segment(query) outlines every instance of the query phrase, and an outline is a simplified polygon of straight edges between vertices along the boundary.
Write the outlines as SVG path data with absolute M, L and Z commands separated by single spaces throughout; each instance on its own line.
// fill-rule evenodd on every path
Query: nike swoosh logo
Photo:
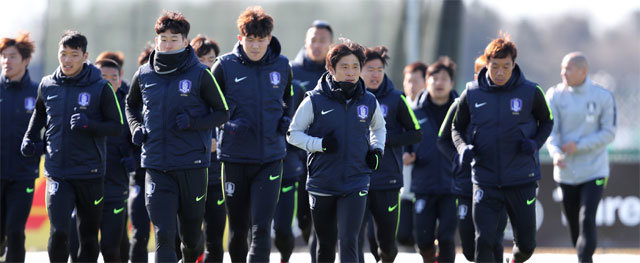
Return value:
M 94 205 L 97 205 L 103 200 L 104 196 L 99 199 L 97 200 L 94 200 Z
M 478 108 L 483 106 L 487 104 L 487 102 L 482 102 L 484 103 L 475 103 L 475 107 Z
M 597 179 L 595 182 L 596 185 L 598 186 L 602 186 L 604 184 L 605 180 L 606 179 Z
M 158 83 L 154 83 L 148 84 L 146 83 L 144 84 L 145 88 L 148 88 L 156 85 Z
M 59 96 L 58 95 L 54 95 L 52 96 L 47 96 L 47 100 L 50 100 L 55 98 Z
M 114 208 L 113 212 L 114 214 L 118 214 L 122 212 L 124 209 L 124 207 L 117 209 Z
M 321 115 L 325 115 L 333 111 L 335 109 L 333 109 L 326 111 L 322 110 L 321 113 Z
M 280 176 L 281 175 L 273 176 L 270 175 L 269 178 L 271 181 L 278 179 Z
M 363 191 L 365 190 L 359 192 L 359 196 L 362 196 L 360 197 L 365 196 L 368 194 L 368 191 Z
M 207 194 L 202 194 L 204 195 L 195 198 L 196 202 L 198 202 L 202 200 L 206 195 Z
M 31 188 L 27 187 L 26 189 L 26 193 L 33 193 L 34 192 L 34 188 Z
M 292 185 L 287 187 L 282 188 L 282 193 L 284 193 L 288 192 L 292 190 L 294 186 Z
M 396 209 L 398 205 L 397 204 L 393 206 L 389 206 L 388 208 L 388 212 L 392 212 Z
M 533 199 L 525 201 L 527 202 L 527 205 L 531 205 L 536 199 L 535 196 Z
M 217 205 L 219 206 L 223 204 L 224 202 L 224 198 L 220 200 L 217 200 Z
M 234 79 L 236 83 L 237 83 L 247 78 L 247 76 L 240 78 L 235 77 L 237 78 Z

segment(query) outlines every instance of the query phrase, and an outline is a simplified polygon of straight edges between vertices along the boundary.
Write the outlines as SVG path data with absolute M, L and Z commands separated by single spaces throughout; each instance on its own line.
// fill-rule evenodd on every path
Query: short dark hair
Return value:
M 10 47 L 15 46 L 18 52 L 22 56 L 22 60 L 29 59 L 34 51 L 35 47 L 34 42 L 30 38 L 28 32 L 19 32 L 17 37 L 15 39 L 11 38 L 4 38 L 0 39 L 0 52 L 4 51 L 5 49 Z
M 327 21 L 321 20 L 315 20 L 312 25 L 311 27 L 313 28 L 320 29 L 326 29 L 330 34 L 333 39 L 333 31 L 331 27 Z
M 426 76 L 428 77 L 437 73 L 443 70 L 447 72 L 451 79 L 452 80 L 454 79 L 456 68 L 456 63 L 451 60 L 448 56 L 442 56 L 440 57 L 439 57 L 437 61 L 436 61 L 428 67 Z
M 96 61 L 99 61 L 105 59 L 109 59 L 114 61 L 121 67 L 123 67 L 125 62 L 124 55 L 122 52 L 104 51 L 97 56 Z
M 364 51 L 364 47 L 359 44 L 348 39 L 342 39 L 343 43 L 335 46 L 331 48 L 328 52 L 326 56 L 326 64 L 327 70 L 331 69 L 335 69 L 335 67 L 338 62 L 342 57 L 347 56 L 352 54 L 355 55 L 359 62 L 361 69 L 363 65 L 365 58 Z
M 83 53 L 86 53 L 86 51 L 88 43 L 87 38 L 79 32 L 78 31 L 66 30 L 63 34 L 61 39 L 59 43 L 59 46 L 67 47 L 69 48 L 82 50 Z
M 513 62 L 515 62 L 517 55 L 517 49 L 515 45 L 511 40 L 511 36 L 507 33 L 500 32 L 498 38 L 494 39 L 487 45 L 485 49 L 484 54 L 488 62 L 491 58 L 505 58 L 511 56 Z
M 270 35 L 274 27 L 274 23 L 273 19 L 270 15 L 266 14 L 263 8 L 259 6 L 250 6 L 242 13 L 240 15 L 237 20 L 237 26 L 241 36 L 247 36 L 266 37 Z
M 200 34 L 198 34 L 191 42 L 190 44 L 193 48 L 196 54 L 196 56 L 201 57 L 209 53 L 212 49 L 217 57 L 220 53 L 220 50 L 218 44 L 215 40 L 207 38 L 207 37 Z
M 138 58 L 137 63 L 138 61 L 138 66 L 140 66 L 148 62 L 150 54 L 155 48 L 155 46 L 153 44 L 149 43 L 147 43 L 143 50 L 141 52 Z
M 385 68 L 387 65 L 387 60 L 391 58 L 389 57 L 388 52 L 388 48 L 385 46 L 376 46 L 378 47 L 366 48 L 364 52 L 365 56 L 365 58 L 364 65 L 368 62 L 377 59 L 379 59 L 382 63 Z
M 155 30 L 156 34 L 160 34 L 166 32 L 167 30 L 174 34 L 182 34 L 183 38 L 187 38 L 190 30 L 190 23 L 181 12 L 167 11 L 165 10 L 161 16 L 157 20 L 155 26 Z
M 114 60 L 106 58 L 99 60 L 94 63 L 98 68 L 108 67 L 117 69 L 119 72 L 121 69 L 121 65 L 119 64 Z
M 404 74 L 411 73 L 418 71 L 421 73 L 421 76 L 426 79 L 427 65 L 421 62 L 417 61 L 408 65 L 404 68 Z

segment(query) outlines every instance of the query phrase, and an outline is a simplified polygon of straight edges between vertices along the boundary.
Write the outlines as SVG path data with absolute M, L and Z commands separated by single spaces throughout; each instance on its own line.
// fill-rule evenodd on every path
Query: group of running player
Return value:
M 24 262 L 24 227 L 29 214 L 41 155 L 45 156 L 47 210 L 51 226 L 48 248 L 50 262 L 96 262 L 101 251 L 105 262 L 146 262 L 150 221 L 156 237 L 155 262 L 222 262 L 224 252 L 222 244 L 226 218 L 229 226 L 229 255 L 233 262 L 269 262 L 272 227 L 275 231 L 275 243 L 283 262 L 288 262 L 296 244 L 292 229 L 296 216 L 304 241 L 310 244 L 311 262 L 334 262 L 338 246 L 340 262 L 364 262 L 363 241 L 367 236 L 375 261 L 393 262 L 401 245 L 416 246 L 424 262 L 453 262 L 456 256 L 454 234 L 458 226 L 465 259 L 480 262 L 503 262 L 503 233 L 509 217 L 514 233 L 513 263 L 529 260 L 536 246 L 535 202 L 540 171 L 538 151 L 551 135 L 547 145 L 555 163 L 554 177 L 563 190 L 566 215 L 580 261 L 589 262 L 595 249 L 595 212 L 609 173 L 606 145 L 614 139 L 616 120 L 615 103 L 610 92 L 590 82 L 585 55 L 573 52 L 562 61 L 563 82 L 545 93 L 537 84 L 526 79 L 516 62 L 517 48 L 506 34 L 491 41 L 476 62 L 476 80 L 469 82 L 459 97 L 454 88 L 456 64 L 444 55 L 431 64 L 413 63 L 404 68 L 403 94 L 384 72 L 390 58 L 386 46 L 366 48 L 348 39 L 334 45 L 333 29 L 327 22 L 316 20 L 306 32 L 305 44 L 291 64 L 281 53 L 281 44 L 273 34 L 274 20 L 260 7 L 248 7 L 238 18 L 238 41 L 231 52 L 222 55 L 216 42 L 201 35 L 188 42 L 190 23 L 180 12 L 165 12 L 156 20 L 154 44 L 144 49 L 130 85 L 123 81 L 123 54 L 107 51 L 89 63 L 86 37 L 77 31 L 66 31 L 58 44 L 59 67 L 39 84 L 31 80 L 27 69 L 34 46 L 27 33 L 0 41 L 2 56 L 2 100 L 1 246 L 8 262 Z M 129 218 L 133 229 L 130 242 L 126 226 Z

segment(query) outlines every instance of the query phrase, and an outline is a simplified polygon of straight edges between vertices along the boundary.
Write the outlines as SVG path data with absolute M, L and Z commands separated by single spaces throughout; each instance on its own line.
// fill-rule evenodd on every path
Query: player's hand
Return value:
M 34 142 L 29 139 L 25 138 L 22 142 L 21 147 L 21 154 L 26 157 L 39 156 L 43 154 L 44 150 L 44 146 L 42 141 L 38 141 Z
M 577 146 L 575 142 L 574 141 L 570 141 L 562 146 L 561 148 L 565 155 L 571 155 L 575 153 L 577 149 Z
M 373 171 L 378 170 L 381 162 L 382 161 L 383 153 L 381 149 L 376 148 L 372 150 L 369 150 L 366 156 L 366 161 L 369 168 L 373 170 Z
M 89 120 L 86 114 L 81 112 L 80 113 L 76 113 L 72 115 L 70 120 L 71 130 L 77 131 L 87 129 L 89 125 Z
M 470 164 L 473 159 L 475 156 L 474 150 L 473 152 L 474 146 L 472 145 L 467 145 L 462 154 L 460 155 L 459 156 L 459 164 L 461 167 L 466 165 Z
M 287 116 L 283 116 L 280 120 L 278 126 L 278 132 L 283 135 L 285 135 L 288 130 L 292 120 L 291 119 L 291 118 Z
M 338 147 L 338 143 L 336 138 L 332 133 L 322 138 L 322 151 L 325 153 L 333 153 L 337 151 Z
M 132 143 L 138 146 L 141 146 L 146 139 L 147 135 L 146 127 L 142 126 L 138 128 L 137 128 L 132 135 Z
M 246 135 L 250 128 L 249 123 L 246 119 L 242 118 L 237 118 L 239 119 L 230 120 L 226 123 L 225 124 L 225 129 L 228 130 L 231 135 L 234 135 L 242 137 L 242 136 Z
M 558 167 L 562 169 L 564 169 L 567 167 L 565 162 L 564 159 L 565 158 L 564 154 L 563 154 L 558 153 L 553 156 L 553 165 Z
M 402 157 L 403 163 L 403 165 L 409 165 L 414 163 L 416 159 L 416 155 L 413 151 L 412 153 L 405 152 Z
M 189 115 L 185 112 L 183 111 L 176 116 L 176 124 L 179 130 L 185 130 L 189 128 L 190 126 L 190 119 Z
M 211 151 L 212 153 L 216 151 L 217 147 L 217 142 L 215 138 L 212 138 Z

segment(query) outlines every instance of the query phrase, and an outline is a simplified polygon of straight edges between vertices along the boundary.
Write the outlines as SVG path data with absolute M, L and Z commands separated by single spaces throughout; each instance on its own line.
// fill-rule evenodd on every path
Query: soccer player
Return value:
M 31 57 L 34 51 L 34 44 L 31 40 L 28 33 L 19 33 L 16 38 L 0 38 L 0 58 L 2 69 L 0 76 L 0 131 L 2 135 L 0 145 L 0 257 L 4 254 L 5 248 L 7 248 L 6 262 L 24 262 L 25 256 L 25 225 L 31 209 L 34 190 L 34 181 L 39 175 L 39 161 L 44 149 L 42 141 L 35 141 L 34 154 L 30 157 L 25 157 L 20 154 L 20 144 L 23 136 L 35 107 L 38 83 L 31 80 L 28 69 Z
M 555 115 L 556 124 L 550 135 L 547 146 L 554 163 L 554 180 L 558 183 L 561 190 L 564 210 L 567 220 L 572 243 L 576 249 L 579 262 L 592 262 L 592 256 L 597 246 L 597 238 L 595 218 L 597 209 L 609 176 L 609 163 L 607 149 L 607 145 L 614 140 L 616 131 L 616 106 L 613 94 L 599 85 L 592 82 L 588 75 L 589 67 L 586 56 L 579 52 L 571 52 L 563 58 L 561 66 L 562 82 L 551 88 L 547 92 L 547 97 L 552 110 Z
M 122 132 L 123 119 L 120 111 L 120 107 L 110 83 L 102 78 L 100 70 L 87 62 L 87 37 L 75 31 L 66 31 L 59 42 L 58 57 L 60 65 L 53 74 L 43 78 L 39 88 L 34 111 L 28 128 L 23 138 L 21 151 L 24 156 L 33 156 L 39 148 L 40 130 L 45 127 L 46 148 L 44 168 L 47 179 L 47 210 L 51 226 L 48 248 L 50 262 L 67 262 L 69 251 L 68 241 L 69 237 L 70 219 L 73 208 L 77 208 L 77 223 L 80 247 L 77 260 L 84 262 L 93 262 L 97 261 L 99 251 L 98 234 L 104 203 L 104 185 L 106 146 L 106 136 L 119 136 Z
M 324 74 L 314 90 L 303 101 L 297 111 L 288 133 L 288 142 L 308 152 L 308 166 L 309 176 L 306 187 L 309 193 L 314 226 L 318 240 L 317 262 L 334 262 L 336 244 L 339 239 L 340 262 L 358 262 L 357 243 L 366 205 L 371 173 L 378 169 L 382 161 L 386 133 L 384 117 L 375 96 L 365 90 L 365 84 L 360 78 L 361 69 L 365 59 L 363 46 L 349 40 L 332 48 L 327 55 L 326 62 L 329 73 Z
M 540 178 L 540 167 L 538 157 L 538 150 L 546 140 L 553 127 L 553 116 L 544 96 L 544 92 L 537 84 L 527 80 L 520 68 L 515 62 L 517 55 L 516 47 L 507 34 L 491 41 L 485 49 L 484 55 L 487 59 L 487 66 L 478 73 L 478 79 L 463 92 L 453 120 L 452 137 L 458 151 L 460 167 L 472 163 L 473 201 L 473 218 L 476 229 L 476 242 L 475 261 L 480 262 L 494 261 L 501 218 L 507 213 L 514 230 L 514 244 L 512 261 L 523 262 L 529 259 L 535 249 L 536 222 L 535 205 L 537 182 Z
M 440 151 L 452 162 L 453 168 L 453 191 L 457 197 L 456 201 L 458 205 L 458 226 L 462 248 L 462 253 L 468 261 L 474 261 L 475 249 L 475 229 L 472 218 L 472 196 L 473 190 L 471 179 L 471 168 L 469 164 L 462 167 L 458 165 L 458 154 L 451 138 L 451 126 L 454 114 L 458 108 L 459 100 L 455 100 L 451 105 L 440 128 L 437 144 Z M 497 229 L 496 250 L 494 253 L 495 258 L 494 262 L 503 262 L 503 249 L 502 245 L 504 232 L 507 222 L 507 216 L 505 212 L 501 217 Z M 474 79 L 477 79 L 477 73 L 486 66 L 486 58 L 482 55 L 475 60 L 474 65 L 475 70 Z M 465 85 L 469 86 L 473 82 L 469 82 Z
M 365 59 L 361 76 L 367 90 L 376 96 L 386 123 L 386 133 L 385 152 L 380 164 L 380 168 L 373 172 L 371 177 L 364 220 L 359 239 L 359 261 L 364 263 L 364 254 L 362 250 L 365 229 L 368 223 L 374 226 L 369 228 L 369 236 L 373 235 L 374 239 L 369 245 L 376 244 L 371 251 L 375 257 L 380 259 L 384 262 L 393 262 L 398 251 L 396 244 L 396 235 L 398 227 L 400 206 L 399 197 L 399 191 L 403 184 L 402 165 L 402 146 L 418 143 L 422 138 L 420 127 L 413 111 L 400 91 L 395 89 L 393 82 L 387 77 L 384 71 L 389 59 L 388 50 L 384 45 L 365 49 Z M 373 221 L 367 222 L 370 217 Z
M 271 35 L 274 26 L 272 17 L 259 6 L 253 6 L 247 8 L 237 19 L 239 34 L 233 51 L 220 57 L 213 67 L 213 74 L 228 100 L 231 114 L 230 119 L 219 132 L 219 137 L 217 155 L 223 163 L 223 179 L 225 199 L 229 222 L 229 253 L 233 262 L 265 262 L 269 260 L 271 243 L 270 232 L 280 190 L 282 177 L 282 161 L 287 151 L 284 136 L 291 120 L 291 108 L 293 92 L 291 82 L 292 77 L 288 59 L 280 54 L 281 46 L 277 38 Z M 248 250 L 247 236 L 251 228 L 251 251 Z
M 207 169 L 210 163 L 212 129 L 228 120 L 228 109 L 225 99 L 207 67 L 199 62 L 187 39 L 191 23 L 179 12 L 165 12 L 157 19 L 155 27 L 156 36 L 155 40 L 156 48 L 150 55 L 149 63 L 140 67 L 133 77 L 131 89 L 127 97 L 126 111 L 134 145 L 142 145 L 142 167 L 146 169 L 146 204 L 149 216 L 154 226 L 156 241 L 156 262 L 177 261 L 177 256 L 175 251 L 176 221 L 177 215 L 183 260 L 187 262 L 194 262 L 204 251 L 204 238 L 201 228 L 205 210 L 207 181 Z
M 416 194 L 416 200 L 414 204 L 414 228 L 417 246 L 424 262 L 455 262 L 455 250 L 454 237 L 457 224 L 455 219 L 456 211 L 455 197 L 452 192 L 452 171 L 451 162 L 434 147 L 437 140 L 438 131 L 449 107 L 458 95 L 453 89 L 456 64 L 447 57 L 441 57 L 427 68 L 426 79 L 427 89 L 417 97 L 414 110 L 423 130 L 423 136 L 422 141 L 414 146 L 415 158 L 411 182 L 411 190 Z M 434 242 L 437 238 L 438 242 L 438 252 L 436 258 L 436 248 Z
M 208 171 L 208 179 L 207 196 L 204 221 L 204 228 L 206 244 L 205 249 L 204 262 L 222 262 L 224 254 L 223 245 L 223 238 L 226 221 L 226 211 L 224 205 L 224 197 L 221 186 L 222 182 L 221 169 L 221 163 L 216 154 L 217 136 L 215 129 L 212 135 L 211 162 Z M 213 40 L 201 35 L 198 35 L 190 42 L 200 62 L 211 68 L 220 52 L 218 44 Z

